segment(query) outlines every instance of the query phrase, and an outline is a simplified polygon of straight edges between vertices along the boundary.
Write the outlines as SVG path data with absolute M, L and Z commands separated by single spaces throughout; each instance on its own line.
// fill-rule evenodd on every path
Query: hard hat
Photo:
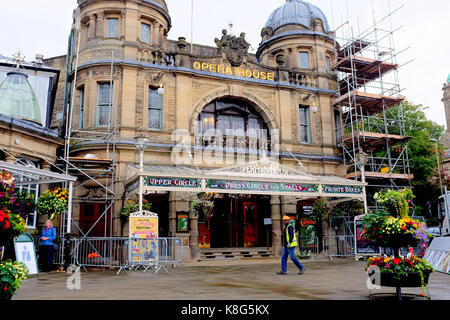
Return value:
M 284 216 L 282 219 L 282 221 L 287 221 L 285 220 L 289 221 L 292 219 L 288 216 Z

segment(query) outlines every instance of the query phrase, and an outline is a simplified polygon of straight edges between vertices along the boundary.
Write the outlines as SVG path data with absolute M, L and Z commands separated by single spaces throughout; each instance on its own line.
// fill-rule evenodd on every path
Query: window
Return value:
M 150 25 L 143 23 L 141 23 L 141 42 L 150 43 Z
M 309 53 L 307 52 L 300 52 L 300 68 L 304 69 L 308 69 L 310 68 L 309 59 Z
M 79 129 L 83 129 L 84 111 L 84 88 L 80 88 L 79 91 L 79 97 L 80 101 L 79 106 Z
M 326 70 L 327 72 L 331 72 L 331 62 L 329 57 L 326 57 Z
M 98 83 L 98 103 L 97 126 L 107 126 L 111 124 L 112 108 L 112 103 L 113 89 L 110 83 Z
M 34 198 L 37 203 L 39 192 L 39 185 L 25 185 L 17 186 L 15 189 L 16 192 L 27 192 L 31 193 L 34 197 Z M 32 229 L 36 229 L 37 214 L 36 210 L 32 213 L 28 214 L 26 221 L 26 228 Z M 38 168 L 38 165 L 27 159 L 22 159 L 18 158 L 15 162 L 17 164 L 23 165 L 27 167 L 34 168 Z M 16 182 L 21 182 L 25 180 L 24 176 L 19 174 L 15 174 L 14 177 L 16 180 Z
M 148 126 L 151 130 L 152 129 L 162 130 L 162 115 L 163 97 L 159 94 L 157 89 L 150 88 L 149 90 L 148 105 Z
M 310 136 L 309 111 L 309 107 L 307 106 L 300 106 L 300 141 L 303 143 L 308 143 L 308 145 L 311 141 Z
M 107 21 L 107 37 L 110 38 L 118 38 L 119 20 L 116 18 L 108 18 Z
M 339 111 L 335 111 L 334 115 L 335 117 L 335 127 L 336 139 L 338 143 L 341 136 L 342 132 L 342 127 L 341 116 Z
M 203 133 L 211 129 L 215 129 L 220 130 L 220 134 L 225 136 L 230 133 L 236 136 L 243 136 L 244 134 L 248 137 L 252 138 L 265 139 L 270 140 L 268 128 L 260 114 L 250 106 L 247 105 L 241 101 L 235 101 L 226 99 L 222 99 L 208 104 L 203 110 L 199 117 L 201 128 L 196 131 Z

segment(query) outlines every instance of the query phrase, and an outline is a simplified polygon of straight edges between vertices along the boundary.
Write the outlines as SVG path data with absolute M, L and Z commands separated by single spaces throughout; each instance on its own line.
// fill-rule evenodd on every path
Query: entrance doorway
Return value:
M 88 237 L 106 237 L 110 236 L 110 222 L 109 220 L 111 212 L 106 213 L 101 217 L 105 210 L 106 206 L 104 203 L 80 203 L 80 220 L 79 224 L 81 231 L 85 234 L 89 231 Z
M 242 195 L 237 196 L 231 195 L 222 195 L 213 199 L 214 203 L 214 213 L 209 222 L 209 235 L 211 248 L 238 248 L 271 247 L 271 236 L 270 238 L 271 229 L 271 225 L 264 225 L 264 218 L 270 218 L 271 214 L 270 208 L 270 198 L 266 196 L 254 196 L 250 195 L 246 196 Z

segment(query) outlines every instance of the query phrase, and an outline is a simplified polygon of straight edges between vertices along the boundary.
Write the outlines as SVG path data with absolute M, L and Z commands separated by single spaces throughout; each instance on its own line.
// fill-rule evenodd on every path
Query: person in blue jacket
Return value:
M 48 219 L 45 223 L 45 227 L 42 231 L 40 241 L 40 259 L 43 266 L 43 272 L 51 272 L 53 264 L 54 242 L 56 239 L 56 230 L 53 226 L 52 222 Z

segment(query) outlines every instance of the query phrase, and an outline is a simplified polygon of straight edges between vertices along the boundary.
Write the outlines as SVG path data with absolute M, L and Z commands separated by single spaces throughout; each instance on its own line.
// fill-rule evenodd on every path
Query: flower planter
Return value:
M 412 273 L 402 274 L 399 279 L 396 273 L 385 272 L 381 272 L 380 283 L 376 283 L 377 276 L 374 276 L 375 271 L 373 271 L 368 273 L 368 275 L 371 279 L 372 284 L 381 286 L 385 287 L 406 288 L 411 288 L 422 287 L 421 277 L 419 273 L 415 272 L 416 273 Z M 428 284 L 430 273 L 428 272 L 424 272 L 424 285 Z

